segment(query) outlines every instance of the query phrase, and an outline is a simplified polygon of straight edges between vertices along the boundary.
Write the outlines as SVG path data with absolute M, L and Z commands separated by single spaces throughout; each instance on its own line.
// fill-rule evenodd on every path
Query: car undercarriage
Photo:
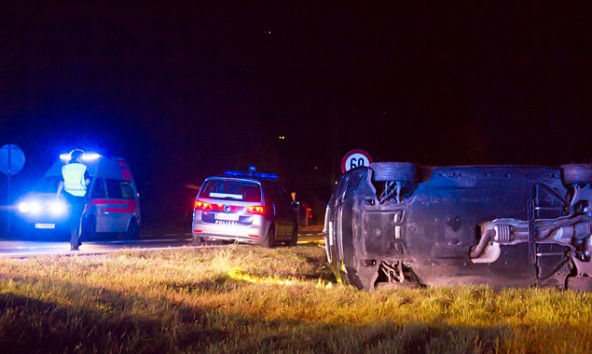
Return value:
M 455 166 L 429 167 L 400 162 L 382 162 L 351 170 L 342 176 L 327 207 L 324 230 L 326 241 L 327 258 L 338 280 L 362 289 L 372 289 L 377 287 L 426 286 L 444 286 L 466 284 L 484 284 L 494 288 L 535 286 L 592 291 L 592 219 L 591 200 L 592 165 L 574 164 L 557 167 L 522 166 Z

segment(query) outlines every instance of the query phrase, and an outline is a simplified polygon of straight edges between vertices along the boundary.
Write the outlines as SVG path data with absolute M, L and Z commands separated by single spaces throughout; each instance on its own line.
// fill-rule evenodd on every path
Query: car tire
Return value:
M 566 283 L 566 288 L 569 290 L 579 291 L 586 292 L 592 292 L 592 278 L 590 277 L 585 277 L 579 276 L 577 277 L 568 277 Z
M 201 237 L 196 235 L 192 235 L 192 243 L 195 245 L 201 245 L 205 243 L 204 239 Z
M 592 183 L 592 164 L 567 164 L 561 166 L 564 184 L 568 185 L 579 184 L 585 184 Z
M 91 214 L 87 217 L 83 219 L 80 240 L 85 242 L 96 238 L 96 216 Z
M 292 229 L 292 233 L 290 241 L 286 244 L 289 246 L 294 247 L 292 246 L 297 246 L 298 242 L 298 228 L 297 224 L 294 224 Z
M 125 233 L 125 238 L 128 240 L 134 240 L 139 238 L 140 230 L 140 228 L 136 218 L 132 218 L 129 223 L 127 230 Z
M 381 162 L 370 164 L 370 168 L 374 171 L 374 181 L 390 181 L 413 182 L 415 178 L 415 166 L 413 163 L 403 162 Z
M 267 248 L 273 248 L 275 245 L 275 230 L 274 225 L 270 226 L 265 237 L 261 242 L 260 246 Z
M 567 185 L 578 184 L 583 183 L 585 184 L 592 183 L 592 164 L 570 164 L 561 166 L 561 171 L 563 175 L 563 182 Z

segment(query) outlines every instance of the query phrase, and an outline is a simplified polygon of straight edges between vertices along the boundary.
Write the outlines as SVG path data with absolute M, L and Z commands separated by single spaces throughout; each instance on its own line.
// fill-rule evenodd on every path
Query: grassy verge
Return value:
M 324 251 L 318 247 L 300 247 L 269 250 L 255 247 L 235 247 L 224 249 L 189 249 L 158 252 L 122 252 L 107 256 L 81 257 L 42 257 L 30 259 L 0 259 L 0 352 L 126 352 L 142 353 L 203 352 L 291 352 L 376 353 L 540 353 L 555 352 L 592 353 L 592 295 L 565 291 L 530 289 L 509 289 L 497 292 L 485 287 L 383 290 L 365 292 L 335 284 L 324 262 Z

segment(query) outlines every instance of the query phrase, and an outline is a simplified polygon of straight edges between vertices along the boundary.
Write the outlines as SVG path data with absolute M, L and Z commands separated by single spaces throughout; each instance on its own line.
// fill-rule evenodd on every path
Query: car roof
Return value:
M 215 176 L 211 176 L 205 179 L 205 181 L 216 180 L 232 181 L 247 182 L 255 183 L 260 184 L 266 184 L 277 183 L 277 181 L 253 177 L 232 177 L 221 175 L 217 175 Z
M 265 172 L 255 172 L 253 171 L 247 172 L 231 170 L 226 170 L 223 175 L 217 175 L 206 178 L 206 180 L 211 179 L 239 180 L 260 182 L 269 183 L 278 182 L 279 176 L 276 174 Z

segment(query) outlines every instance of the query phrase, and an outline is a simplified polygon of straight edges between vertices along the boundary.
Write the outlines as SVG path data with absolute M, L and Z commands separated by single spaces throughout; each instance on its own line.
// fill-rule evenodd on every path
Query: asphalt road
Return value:
M 149 249 L 154 250 L 187 247 L 197 247 L 192 242 L 191 234 L 165 234 L 161 235 L 142 235 L 142 238 L 138 240 L 103 240 L 86 242 L 81 246 L 79 251 L 70 251 L 70 246 L 69 242 L 59 241 L 36 241 L 12 239 L 0 239 L 0 257 L 7 257 L 16 258 L 49 255 L 85 255 L 102 254 L 125 249 Z M 299 244 L 323 244 L 322 226 L 311 226 L 302 228 L 299 232 Z

